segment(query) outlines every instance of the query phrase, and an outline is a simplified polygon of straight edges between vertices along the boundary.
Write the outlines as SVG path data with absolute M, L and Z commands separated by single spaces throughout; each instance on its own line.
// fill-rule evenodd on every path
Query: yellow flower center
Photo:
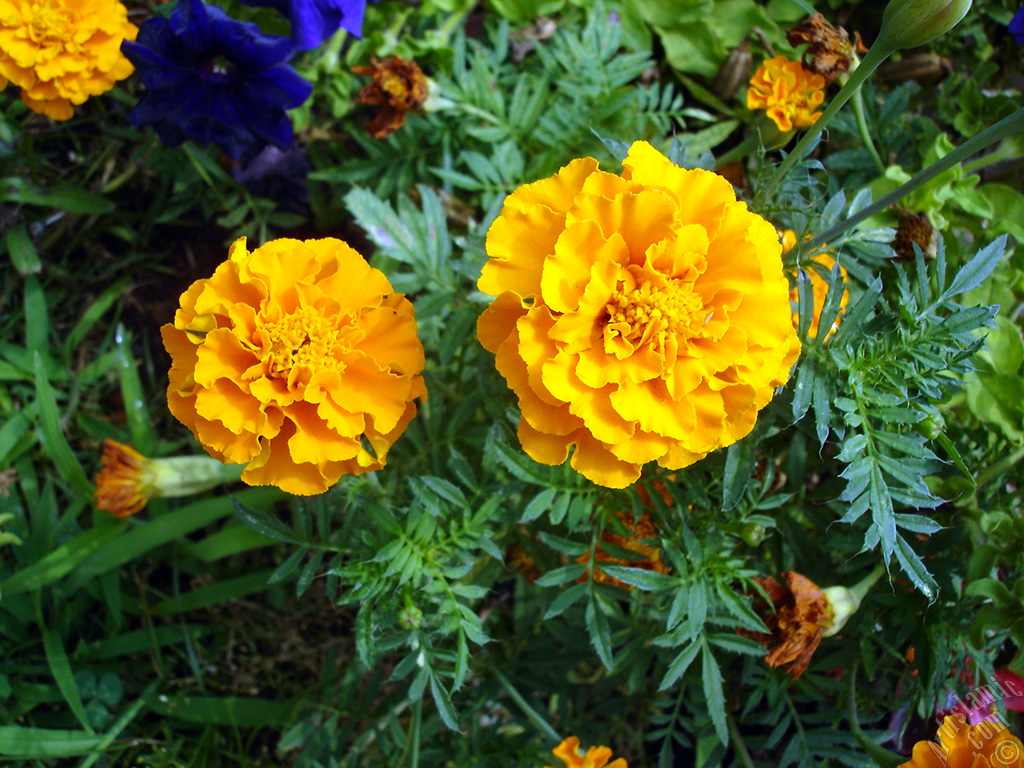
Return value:
M 275 323 L 268 323 L 262 327 L 270 342 L 269 350 L 264 358 L 270 375 L 285 378 L 297 367 L 306 367 L 314 372 L 342 368 L 341 354 L 346 348 L 341 328 L 337 322 L 333 322 L 312 307 L 302 306 L 293 313 L 285 316 Z
M 78 25 L 78 15 L 66 8 L 57 0 L 44 0 L 44 2 L 32 6 L 32 16 L 28 26 L 29 34 L 33 41 L 40 44 L 49 44 L 68 41 L 73 35 Z
M 704 324 L 704 305 L 702 299 L 692 290 L 692 283 L 677 280 L 673 280 L 662 286 L 643 283 L 630 290 L 620 289 L 606 308 L 608 315 L 608 325 L 635 346 L 650 342 L 663 348 L 670 335 L 681 335 L 687 339 L 696 335 Z

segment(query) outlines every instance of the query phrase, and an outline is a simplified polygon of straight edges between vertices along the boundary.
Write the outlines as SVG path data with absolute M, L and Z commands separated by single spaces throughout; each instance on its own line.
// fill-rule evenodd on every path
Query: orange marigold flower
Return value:
M 747 108 L 752 109 L 763 109 L 781 132 L 788 132 L 796 128 L 808 127 L 817 121 L 822 112 L 814 110 L 823 103 L 825 82 L 824 78 L 805 69 L 799 61 L 792 61 L 781 55 L 765 61 L 754 74 L 747 92 Z
M 188 427 L 211 455 L 224 462 L 248 464 L 240 477 L 250 485 L 275 485 L 291 493 L 309 495 L 326 491 L 344 474 L 359 474 L 384 467 L 388 450 L 416 413 L 415 398 L 427 398 L 421 371 L 425 360 L 411 303 L 346 243 L 330 238 L 303 241 L 281 238 L 249 252 L 242 237 L 231 245 L 228 258 L 209 279 L 198 280 L 184 293 L 173 323 L 161 328 L 164 344 L 172 358 L 167 400 L 172 414 Z
M 427 99 L 428 93 L 427 80 L 417 63 L 393 55 L 383 61 L 371 56 L 371 65 L 352 67 L 353 73 L 373 76 L 372 82 L 364 87 L 357 96 L 357 102 L 381 106 L 381 110 L 367 127 L 373 137 L 381 140 L 403 126 L 407 111 L 421 107 Z
M 595 555 L 595 562 L 619 565 L 662 573 L 668 573 L 669 567 L 660 560 L 660 549 L 646 542 L 656 539 L 657 530 L 648 512 L 644 511 L 640 519 L 634 522 L 632 513 L 616 512 L 616 516 L 626 528 L 626 535 L 622 535 L 609 528 L 602 533 L 600 540 L 636 553 L 640 555 L 639 559 L 626 559 L 614 556 L 598 546 Z M 613 585 L 632 591 L 632 586 L 604 573 L 600 568 L 595 568 L 594 581 Z M 589 552 L 575 559 L 579 563 L 589 563 Z
M 239 467 L 227 466 L 207 456 L 191 456 L 149 459 L 130 446 L 107 438 L 104 442 L 100 471 L 96 478 L 95 502 L 98 509 L 112 513 L 119 518 L 134 514 L 144 508 L 151 498 L 187 496 L 207 490 L 224 482 L 237 479 Z
M 813 316 L 807 334 L 809 338 L 817 338 L 820 317 L 829 288 L 828 282 L 812 267 L 808 267 L 805 271 L 808 276 L 813 293 Z M 841 319 L 842 312 L 847 307 L 850 298 L 848 289 L 844 288 L 843 294 L 840 300 L 840 315 L 836 317 L 826 336 L 830 336 L 838 329 Z M 827 270 L 831 271 L 835 263 L 834 259 L 826 253 L 820 253 L 810 258 L 811 262 L 821 264 Z M 794 310 L 792 316 L 794 328 L 798 327 L 799 315 L 796 310 L 799 296 L 798 288 L 794 286 L 790 293 L 790 300 Z M 788 252 L 796 243 L 795 231 L 788 229 L 783 232 L 783 251 Z M 845 286 L 847 279 L 847 270 L 840 265 L 841 278 Z
M 938 730 L 939 743 L 924 741 L 915 743 L 910 761 L 901 764 L 899 768 L 1024 768 L 1024 746 L 1021 741 L 1010 733 L 1006 726 L 998 722 L 984 721 L 971 726 L 960 716 L 947 716 Z
M 0 0 L 0 88 L 8 81 L 20 87 L 23 100 L 33 110 L 57 120 L 67 120 L 73 116 L 73 105 L 83 104 L 89 97 L 106 92 L 135 69 L 119 49 L 124 39 L 134 41 L 138 31 L 136 26 L 128 21 L 126 7 L 116 0 Z
M 736 199 L 732 186 L 715 172 L 679 169 L 645 141 L 631 146 L 621 176 L 600 171 L 594 158 L 576 159 L 552 177 L 521 187 L 506 198 L 502 211 L 486 235 L 488 259 L 477 287 L 497 297 L 477 321 L 482 346 L 496 354 L 496 366 L 518 398 L 522 413 L 518 433 L 524 451 L 539 463 L 560 464 L 572 453 L 572 467 L 597 484 L 622 489 L 638 479 L 642 465 L 653 460 L 670 470 L 685 467 L 747 435 L 777 387 L 785 383 L 800 348 L 790 320 L 789 287 L 781 263 L 781 245 L 772 226 Z
M 578 737 L 572 736 L 565 739 L 553 750 L 553 754 L 563 762 L 565 768 L 628 768 L 626 761 L 620 757 L 609 764 L 608 761 L 612 755 L 611 749 L 607 747 L 590 747 L 585 754 L 581 754 L 579 747 L 580 743 Z
M 758 577 L 754 579 L 763 588 L 772 604 L 767 606 L 762 600 L 756 601 L 755 610 L 768 628 L 768 633 L 738 629 L 737 633 L 760 642 L 769 651 L 764 660 L 773 667 L 786 665 L 793 680 L 798 678 L 806 669 L 825 632 L 833 622 L 833 612 L 823 591 L 813 581 L 798 573 L 790 571 L 781 574 L 787 586 L 780 585 L 773 577 Z

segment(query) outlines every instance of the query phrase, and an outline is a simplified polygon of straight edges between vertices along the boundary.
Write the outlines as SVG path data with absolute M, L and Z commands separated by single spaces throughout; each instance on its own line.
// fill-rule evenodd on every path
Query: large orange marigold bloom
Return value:
M 599 485 L 621 488 L 635 482 L 644 463 L 654 461 L 669 469 L 682 468 L 747 435 L 776 388 L 786 382 L 800 346 L 790 320 L 789 285 L 782 268 L 780 243 L 775 228 L 736 199 L 732 186 L 715 172 L 679 169 L 645 141 L 632 145 L 621 176 L 600 171 L 594 158 L 576 159 L 554 176 L 512 192 L 486 237 L 488 255 L 478 287 L 497 297 L 478 320 L 478 335 L 483 346 L 496 354 L 496 366 L 518 397 L 522 413 L 518 433 L 523 449 L 538 463 L 559 464 L 573 451 L 571 466 Z
M 607 747 L 590 747 L 585 754 L 581 754 L 579 747 L 580 743 L 578 737 L 572 736 L 565 739 L 553 750 L 553 754 L 563 762 L 565 768 L 628 768 L 626 761 L 620 757 L 609 764 L 608 760 L 612 757 L 612 750 Z
M 8 81 L 22 88 L 21 97 L 31 109 L 57 120 L 67 120 L 73 116 L 73 105 L 83 104 L 89 97 L 109 91 L 116 82 L 129 76 L 135 68 L 119 50 L 124 39 L 134 41 L 138 31 L 136 26 L 128 21 L 126 7 L 116 0 L 0 0 L 0 88 Z
M 347 244 L 337 239 L 308 240 L 276 239 L 249 253 L 242 237 L 231 246 L 228 260 L 218 267 L 211 278 L 198 280 L 183 295 L 173 323 L 161 328 L 164 344 L 172 358 L 167 400 L 172 414 L 188 427 L 211 455 L 227 463 L 247 463 L 241 479 L 252 485 L 274 485 L 294 494 L 323 493 L 344 474 L 358 474 L 384 467 L 388 450 L 416 413 L 415 399 L 427 397 L 421 371 L 425 360 L 411 303 Z
M 751 79 L 747 94 L 747 109 L 762 109 L 782 132 L 809 126 L 816 122 L 821 113 L 815 109 L 823 103 L 825 82 L 823 77 L 808 70 L 798 61 L 792 61 L 781 55 L 763 62 Z
M 958 716 L 947 716 L 938 730 L 939 743 L 924 741 L 915 744 L 910 761 L 901 764 L 900 768 L 1024 768 L 1024 746 L 1018 738 L 1010 734 L 1005 725 L 996 722 L 984 721 L 975 725 L 968 725 L 964 719 Z

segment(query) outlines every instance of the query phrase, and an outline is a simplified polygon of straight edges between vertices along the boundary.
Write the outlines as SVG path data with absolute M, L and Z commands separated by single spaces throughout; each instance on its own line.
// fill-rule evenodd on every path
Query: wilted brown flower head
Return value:
M 852 43 L 845 28 L 830 25 L 821 13 L 814 13 L 806 18 L 795 27 L 787 31 L 787 40 L 792 45 L 808 44 L 809 48 L 803 53 L 803 64 L 809 70 L 824 77 L 827 85 L 831 84 L 839 74 L 849 70 L 854 53 L 866 53 L 867 49 L 863 44 L 858 33 L 855 33 Z
M 798 678 L 806 669 L 823 636 L 823 632 L 832 622 L 832 610 L 826 597 L 814 582 L 799 573 L 789 571 L 781 574 L 786 586 L 781 585 L 772 577 L 759 577 L 755 579 L 761 586 L 771 601 L 771 606 L 765 605 L 763 600 L 756 600 L 754 608 L 769 629 L 769 633 L 755 632 L 739 629 L 737 633 L 755 640 L 765 646 L 768 652 L 764 660 L 773 667 L 786 665 L 793 680 Z
M 428 96 L 427 80 L 418 64 L 393 55 L 381 61 L 371 55 L 371 65 L 352 67 L 352 71 L 356 74 L 373 76 L 373 80 L 361 90 L 357 97 L 358 102 L 382 107 L 380 111 L 368 126 L 368 130 L 377 139 L 385 138 L 403 125 L 406 111 L 421 107 Z
M 926 257 L 934 258 L 936 254 L 937 240 L 935 231 L 926 214 L 920 213 L 907 212 L 901 214 L 898 224 L 896 235 L 892 244 L 897 259 L 914 259 L 915 255 L 913 246 L 915 242 Z

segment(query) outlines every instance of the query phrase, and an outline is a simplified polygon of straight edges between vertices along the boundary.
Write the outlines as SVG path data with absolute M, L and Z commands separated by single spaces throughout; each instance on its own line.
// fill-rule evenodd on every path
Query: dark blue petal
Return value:
M 157 18 L 144 22 L 135 43 L 124 43 L 125 55 L 135 64 L 146 90 L 131 116 L 136 127 L 153 126 L 164 143 L 174 147 L 188 138 L 215 144 L 233 160 L 263 147 L 269 142 L 285 148 L 293 141 L 293 132 L 286 110 L 304 103 L 313 87 L 285 62 L 294 52 L 290 39 L 262 34 L 257 25 L 233 20 L 217 6 L 207 6 L 200 0 L 180 0 L 169 21 Z

